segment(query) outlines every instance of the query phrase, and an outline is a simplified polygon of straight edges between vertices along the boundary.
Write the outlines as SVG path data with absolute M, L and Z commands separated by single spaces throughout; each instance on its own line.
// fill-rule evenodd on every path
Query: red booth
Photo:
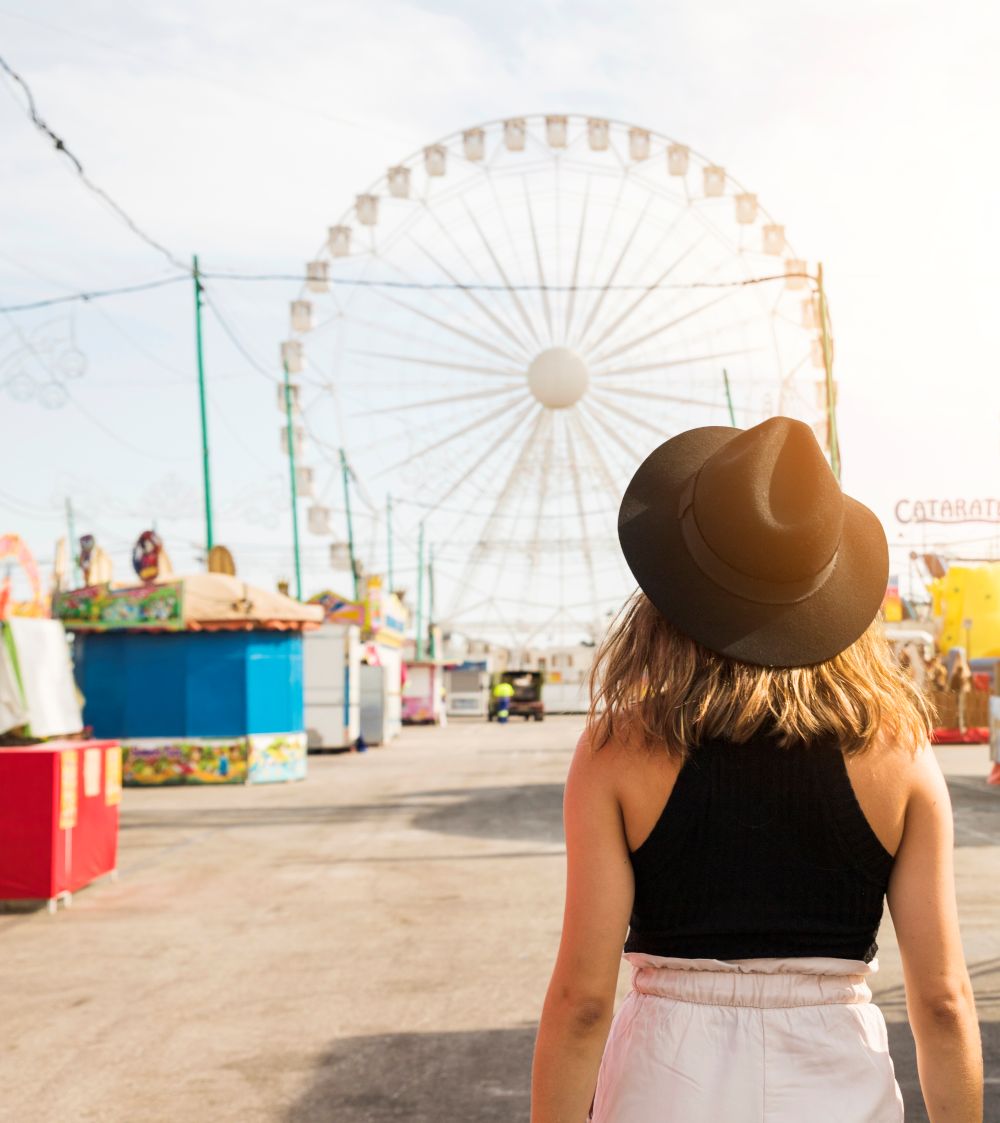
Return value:
M 29 745 L 0 747 L 0 900 L 47 900 L 51 912 L 61 897 L 69 903 L 72 892 L 116 869 L 122 756 L 117 741 L 53 741 Z

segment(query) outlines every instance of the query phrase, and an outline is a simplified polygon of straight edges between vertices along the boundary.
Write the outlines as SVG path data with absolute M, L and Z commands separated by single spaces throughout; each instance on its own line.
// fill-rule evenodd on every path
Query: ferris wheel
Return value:
M 665 135 L 603 118 L 541 115 L 484 123 L 429 145 L 392 167 L 329 230 L 291 307 L 291 333 L 281 352 L 290 372 L 308 371 L 311 396 L 301 395 L 305 432 L 330 449 L 342 449 L 376 507 L 391 495 L 398 541 L 413 543 L 421 523 L 435 549 L 436 619 L 446 627 L 471 635 L 523 643 L 568 642 L 597 636 L 635 584 L 619 552 L 615 520 L 623 488 L 644 456 L 671 435 L 697 425 L 751 425 L 778 412 L 805 420 L 824 438 L 825 387 L 818 301 L 782 226 L 722 167 Z M 312 530 L 327 530 L 322 501 L 309 512 Z

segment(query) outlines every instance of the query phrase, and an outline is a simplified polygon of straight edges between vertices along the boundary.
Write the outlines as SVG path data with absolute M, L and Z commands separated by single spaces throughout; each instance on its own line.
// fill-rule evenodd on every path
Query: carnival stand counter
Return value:
M 59 597 L 55 611 L 76 634 L 74 649 L 77 679 L 85 700 L 84 718 L 98 736 L 115 736 L 124 746 L 124 784 L 129 785 L 260 783 L 306 778 L 306 740 L 303 709 L 302 630 L 319 625 L 323 610 L 246 584 L 229 575 L 211 573 L 120 589 L 102 587 L 79 590 Z
M 16 746 L 0 746 L 0 901 L 44 900 L 53 912 L 59 898 L 69 901 L 72 893 L 104 875 L 116 871 L 119 815 L 122 781 L 122 753 L 116 741 L 71 740 Z

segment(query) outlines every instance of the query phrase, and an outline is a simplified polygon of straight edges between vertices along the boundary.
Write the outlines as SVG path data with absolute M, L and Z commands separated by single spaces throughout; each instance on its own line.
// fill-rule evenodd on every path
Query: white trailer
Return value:
M 358 626 L 326 623 L 316 630 L 304 632 L 303 643 L 305 723 L 309 750 L 352 747 L 361 733 L 362 648 Z

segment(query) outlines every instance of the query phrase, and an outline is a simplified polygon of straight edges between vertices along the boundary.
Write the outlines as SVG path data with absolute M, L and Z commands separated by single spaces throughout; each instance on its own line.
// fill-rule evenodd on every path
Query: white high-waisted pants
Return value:
M 877 971 L 877 962 L 822 958 L 752 959 L 730 962 L 662 957 L 643 953 L 625 953 L 632 966 L 632 988 L 613 1018 L 600 1069 L 590 1119 L 595 1123 L 899 1123 L 903 1118 L 903 1103 L 888 1050 L 886 1026 L 881 1011 L 872 1002 L 867 977 Z

